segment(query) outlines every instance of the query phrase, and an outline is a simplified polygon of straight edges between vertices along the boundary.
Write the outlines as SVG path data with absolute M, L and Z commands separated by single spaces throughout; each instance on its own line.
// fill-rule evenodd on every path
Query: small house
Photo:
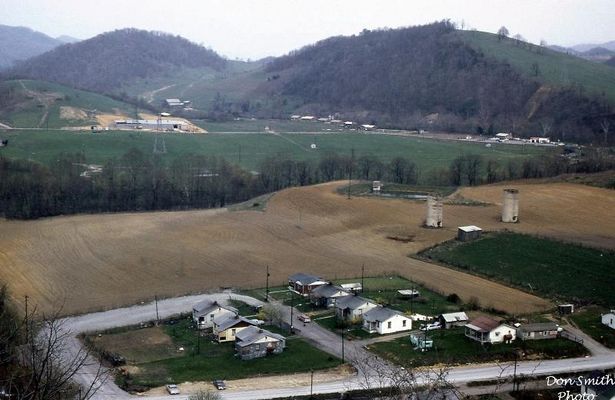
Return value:
M 458 234 L 457 239 L 460 241 L 471 241 L 480 238 L 482 232 L 482 228 L 472 225 L 467 226 L 462 226 L 458 227 Z
M 336 317 L 349 322 L 355 322 L 361 320 L 364 314 L 368 311 L 378 306 L 378 305 L 370 300 L 363 298 L 364 297 L 350 295 L 350 296 L 341 297 L 336 300 L 335 307 Z
M 383 185 L 382 185 L 381 181 L 377 180 L 376 180 L 372 182 L 372 192 L 375 193 L 380 193 Z
M 465 325 L 465 336 L 482 344 L 489 343 L 489 344 L 502 343 L 511 343 L 516 337 L 516 329 L 486 316 L 480 316 Z
M 302 117 L 299 115 L 291 115 L 290 118 L 292 120 L 298 120 Z
M 546 137 L 530 137 L 529 140 L 530 143 L 541 144 L 548 144 L 550 143 L 550 139 Z
M 400 297 L 407 299 L 415 298 L 420 296 L 420 292 L 418 290 L 414 289 L 402 289 L 397 291 Z
M 501 132 L 503 133 L 497 133 L 495 136 L 496 139 L 502 141 L 504 141 L 509 140 L 513 138 L 512 133 L 507 133 Z
M 193 306 L 192 315 L 193 320 L 199 329 L 207 329 L 213 327 L 214 318 L 224 314 L 234 315 L 238 313 L 238 310 L 229 306 L 223 306 L 216 301 L 204 300 Z
M 469 319 L 465 312 L 455 312 L 453 313 L 448 313 L 442 314 L 438 316 L 438 321 L 440 322 L 440 326 L 444 329 L 449 329 L 453 327 L 460 326 L 465 326 L 469 320 Z
M 561 304 L 557 306 L 558 312 L 561 315 L 569 315 L 573 313 L 574 313 L 574 304 Z
M 380 306 L 378 306 L 369 310 L 363 314 L 363 329 L 370 333 L 389 334 L 404 331 L 408 331 L 412 329 L 412 320 L 401 313 L 401 312 Z
M 298 293 L 302 295 L 307 296 L 316 288 L 320 286 L 327 285 L 329 282 L 317 276 L 302 273 L 298 273 L 293 275 L 289 277 L 289 289 Z
M 545 323 L 534 323 L 521 325 L 517 330 L 517 337 L 523 340 L 531 340 L 552 339 L 556 338 L 558 334 L 558 327 L 556 323 L 552 322 L 547 322 Z
M 306 116 L 302 116 L 300 119 L 303 121 L 314 121 L 316 119 L 315 116 L 308 115 Z
M 219 343 L 224 342 L 235 341 L 237 333 L 246 328 L 255 325 L 255 322 L 235 314 L 233 315 L 224 315 L 214 319 L 213 329 L 213 333 Z
M 242 360 L 247 360 L 264 357 L 270 354 L 277 354 L 282 353 L 285 347 L 285 338 L 282 336 L 254 326 L 250 326 L 236 333 L 235 348 L 237 353 Z
M 601 318 L 601 323 L 612 329 L 615 329 L 615 310 L 610 310 L 610 312 L 602 315 Z
M 329 283 L 329 284 L 318 287 L 311 291 L 310 296 L 310 302 L 314 305 L 318 307 L 332 307 L 335 305 L 336 299 L 342 297 L 347 296 L 351 294 L 350 292 L 337 285 L 333 285 Z
M 362 284 L 359 282 L 351 282 L 353 283 L 348 283 L 340 284 L 339 286 L 345 290 L 353 293 L 357 293 L 362 292 Z

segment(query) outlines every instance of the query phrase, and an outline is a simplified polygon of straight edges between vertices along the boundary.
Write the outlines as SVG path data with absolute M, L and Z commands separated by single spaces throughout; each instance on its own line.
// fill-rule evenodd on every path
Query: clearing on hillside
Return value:
M 265 266 L 270 265 L 270 286 L 285 284 L 288 275 L 298 272 L 320 274 L 330 279 L 360 276 L 362 263 L 368 276 L 393 271 L 442 294 L 456 293 L 465 300 L 477 295 L 481 304 L 517 314 L 550 308 L 550 303 L 533 295 L 472 275 L 413 259 L 407 256 L 456 236 L 457 226 L 475 224 L 487 230 L 510 229 L 615 249 L 615 197 L 610 190 L 571 184 L 528 184 L 519 182 L 521 224 L 503 224 L 499 222 L 502 189 L 509 186 L 497 185 L 464 189 L 459 192 L 466 198 L 482 200 L 492 204 L 484 206 L 444 205 L 444 229 L 422 229 L 425 216 L 425 202 L 355 197 L 349 200 L 335 192 L 341 183 L 334 183 L 284 190 L 271 197 L 264 212 L 215 210 L 95 215 L 50 218 L 36 221 L 0 221 L 0 281 L 9 283 L 13 297 L 21 303 L 25 294 L 44 312 L 64 304 L 63 313 L 77 313 L 135 303 L 159 297 L 231 287 L 265 287 Z M 401 235 L 413 238 L 407 242 L 386 238 Z

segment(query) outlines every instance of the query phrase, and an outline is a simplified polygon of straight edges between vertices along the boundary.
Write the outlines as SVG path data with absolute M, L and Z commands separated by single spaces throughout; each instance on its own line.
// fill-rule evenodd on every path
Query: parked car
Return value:
M 307 323 L 311 322 L 311 321 L 310 317 L 304 314 L 300 314 L 298 317 L 298 319 L 302 322 Z
M 212 382 L 216 389 L 221 390 L 225 390 L 226 388 L 225 382 L 222 380 L 215 380 Z
M 441 329 L 441 325 L 440 322 L 434 322 L 434 323 L 422 325 L 420 329 L 420 330 L 425 331 L 440 329 Z
M 179 387 L 175 384 L 167 384 L 166 387 L 167 392 L 171 395 L 179 395 L 180 393 Z

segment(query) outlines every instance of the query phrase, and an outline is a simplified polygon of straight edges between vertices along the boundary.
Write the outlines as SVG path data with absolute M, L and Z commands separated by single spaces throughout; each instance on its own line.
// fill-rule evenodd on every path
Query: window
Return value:
M 392 323 L 390 320 L 387 324 L 387 329 L 391 329 Z
M 231 330 L 233 337 L 236 333 L 236 329 L 233 328 L 232 331 Z
M 408 321 L 404 320 L 402 322 L 402 327 L 406 327 L 406 322 Z

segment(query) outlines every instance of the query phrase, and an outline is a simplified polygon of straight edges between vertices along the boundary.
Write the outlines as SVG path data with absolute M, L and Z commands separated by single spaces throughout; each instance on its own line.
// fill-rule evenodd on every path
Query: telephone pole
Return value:
M 160 324 L 159 323 L 159 316 L 158 303 L 158 299 L 156 294 L 155 296 L 155 301 L 156 317 L 156 325 Z
M 269 267 L 267 264 L 266 269 L 266 291 L 265 302 L 268 302 L 269 300 L 269 279 L 270 275 L 269 271 Z
M 365 292 L 364 291 L 364 272 L 365 266 L 363 262 L 361 269 L 361 293 Z
M 348 185 L 347 198 L 350 199 L 351 197 L 351 188 L 352 172 L 354 160 L 354 148 L 352 148 L 351 151 L 351 157 L 349 167 L 349 178 Z
M 26 342 L 30 341 L 29 340 L 29 324 L 28 305 L 28 300 L 29 296 L 27 295 L 25 295 L 25 320 L 26 338 Z

